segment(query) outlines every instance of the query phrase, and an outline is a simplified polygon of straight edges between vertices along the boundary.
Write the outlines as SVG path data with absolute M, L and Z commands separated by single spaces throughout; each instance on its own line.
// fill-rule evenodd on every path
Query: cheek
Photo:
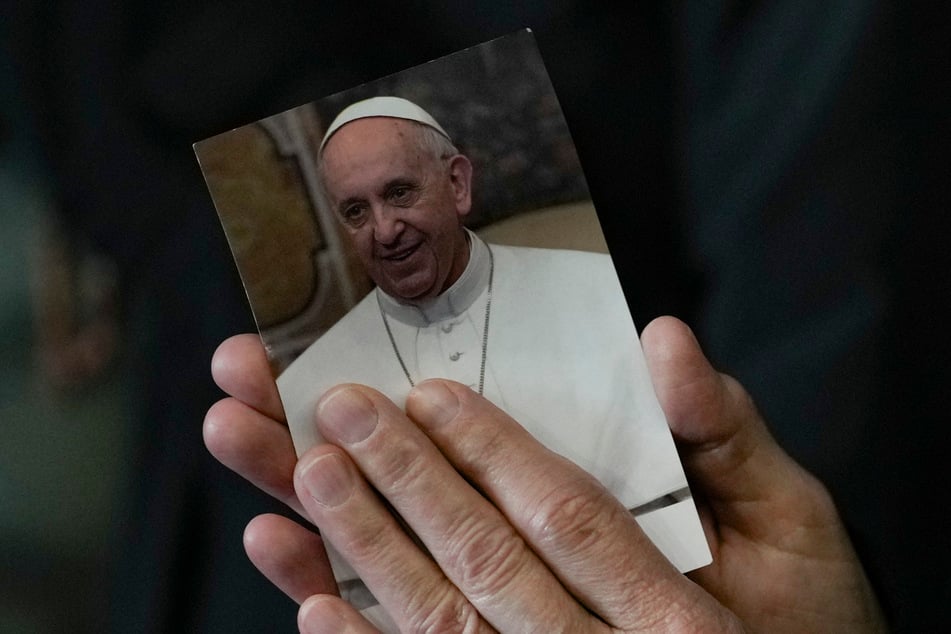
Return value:
M 439 237 L 438 243 L 441 245 L 443 251 L 452 250 L 454 243 L 454 239 L 460 228 L 460 224 L 454 216 L 445 219 L 436 226 L 432 228 L 432 235 Z
M 373 241 L 372 230 L 368 230 L 364 227 L 357 229 L 347 229 L 350 242 L 354 251 L 365 266 L 369 266 L 372 262 L 373 246 Z

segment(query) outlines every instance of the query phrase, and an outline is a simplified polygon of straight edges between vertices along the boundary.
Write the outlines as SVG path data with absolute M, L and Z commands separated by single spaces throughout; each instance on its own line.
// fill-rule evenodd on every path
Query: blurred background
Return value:
M 279 508 L 215 462 L 202 447 L 200 427 L 204 411 L 219 396 L 207 369 L 217 342 L 254 325 L 191 146 L 192 142 L 526 26 L 533 29 L 574 138 L 592 195 L 638 325 L 667 312 L 689 321 L 715 363 L 747 385 L 783 445 L 829 485 L 897 632 L 939 631 L 951 596 L 947 472 L 947 312 L 949 252 L 947 245 L 949 114 L 947 83 L 949 29 L 940 8 L 872 0 L 674 3 L 634 2 L 623 14 L 575 1 L 416 3 L 213 0 L 159 3 L 91 0 L 10 1 L 0 9 L 0 374 L 0 632 L 293 632 L 297 608 L 254 571 L 241 550 L 242 527 L 255 514 Z

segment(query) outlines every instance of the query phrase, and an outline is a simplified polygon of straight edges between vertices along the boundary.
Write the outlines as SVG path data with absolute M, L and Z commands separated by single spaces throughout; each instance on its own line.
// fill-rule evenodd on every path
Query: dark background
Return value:
M 313 104 L 324 125 L 329 125 L 342 109 L 357 101 L 380 95 L 404 97 L 422 106 L 443 126 L 456 147 L 473 162 L 473 209 L 466 218 L 466 226 L 476 229 L 519 213 L 570 202 L 587 201 L 590 197 L 569 131 L 533 34 L 522 30 L 480 46 L 457 52 L 432 64 L 425 64 L 321 99 Z
M 828 483 L 897 632 L 938 631 L 950 597 L 946 455 L 946 302 L 949 262 L 946 235 L 949 105 L 946 99 L 949 31 L 939 6 L 869 0 L 683 3 L 634 2 L 623 13 L 580 2 L 522 3 L 329 2 L 30 2 L 18 0 L 4 17 L 4 159 L 52 204 L 52 214 L 78 245 L 111 258 L 119 274 L 124 352 L 121 359 L 124 444 L 95 447 L 125 463 L 120 489 L 106 508 L 110 537 L 104 548 L 54 556 L 28 541 L 0 541 L 0 584 L 22 614 L 44 615 L 30 631 L 292 631 L 296 609 L 254 572 L 241 551 L 241 530 L 251 516 L 274 506 L 215 463 L 201 445 L 203 411 L 218 397 L 206 368 L 219 340 L 253 325 L 190 143 L 282 110 L 527 26 L 532 26 L 568 122 L 637 324 L 669 312 L 691 323 L 714 362 L 747 385 L 788 451 Z M 4 193 L 5 226 L 23 229 L 19 199 Z M 67 460 L 45 444 L 32 447 L 35 469 Z M 29 349 L 19 338 L 4 349 Z

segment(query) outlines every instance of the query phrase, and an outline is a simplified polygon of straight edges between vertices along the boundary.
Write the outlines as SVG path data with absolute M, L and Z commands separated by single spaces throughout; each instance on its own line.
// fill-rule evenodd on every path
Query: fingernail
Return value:
M 336 607 L 328 604 L 332 599 L 322 595 L 317 595 L 309 598 L 302 604 L 298 616 L 298 626 L 300 631 L 305 634 L 339 634 L 351 631 L 346 620 Z M 321 609 L 316 609 L 319 605 Z
M 459 411 L 460 405 L 455 393 L 451 390 L 441 381 L 429 381 L 419 384 L 415 389 L 416 394 L 414 400 L 416 401 L 414 411 L 418 418 L 417 422 L 428 428 L 432 428 L 446 424 L 454 419 Z
M 320 456 L 304 467 L 301 472 L 301 480 L 308 493 L 318 504 L 330 508 L 336 507 L 348 500 L 353 490 L 353 479 L 349 469 L 340 456 L 332 453 Z
M 357 390 L 352 388 L 339 388 L 323 398 L 317 408 L 318 425 L 325 438 L 331 441 L 346 444 L 354 444 L 366 439 L 375 429 L 378 417 L 377 412 L 371 402 Z

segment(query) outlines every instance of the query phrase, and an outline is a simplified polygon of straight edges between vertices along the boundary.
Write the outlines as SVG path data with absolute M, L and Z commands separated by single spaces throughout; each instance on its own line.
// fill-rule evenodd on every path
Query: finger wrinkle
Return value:
M 470 515 L 447 530 L 444 568 L 455 573 L 451 575 L 461 588 L 476 601 L 486 601 L 500 596 L 508 587 L 516 582 L 519 575 L 526 570 L 526 564 L 531 560 L 528 547 L 511 525 L 504 522 L 490 523 Z
M 574 559 L 588 557 L 593 549 L 605 545 L 601 538 L 610 532 L 609 528 L 619 516 L 620 507 L 604 490 L 594 486 L 558 487 L 551 490 L 534 504 L 527 523 L 529 540 L 542 545 L 541 549 L 553 557 Z
M 445 485 L 435 482 L 429 455 L 414 437 L 397 437 L 393 438 L 380 436 L 379 448 L 374 447 L 375 453 L 371 456 L 359 458 L 363 470 L 378 489 L 394 501 L 398 498 L 413 497 L 426 494 L 426 490 L 440 489 Z
M 439 594 L 428 592 L 424 595 L 418 594 L 407 603 L 404 614 L 409 624 L 408 631 L 424 634 L 445 634 L 449 633 L 470 634 L 484 631 L 484 622 L 475 607 L 451 585 L 440 586 Z

